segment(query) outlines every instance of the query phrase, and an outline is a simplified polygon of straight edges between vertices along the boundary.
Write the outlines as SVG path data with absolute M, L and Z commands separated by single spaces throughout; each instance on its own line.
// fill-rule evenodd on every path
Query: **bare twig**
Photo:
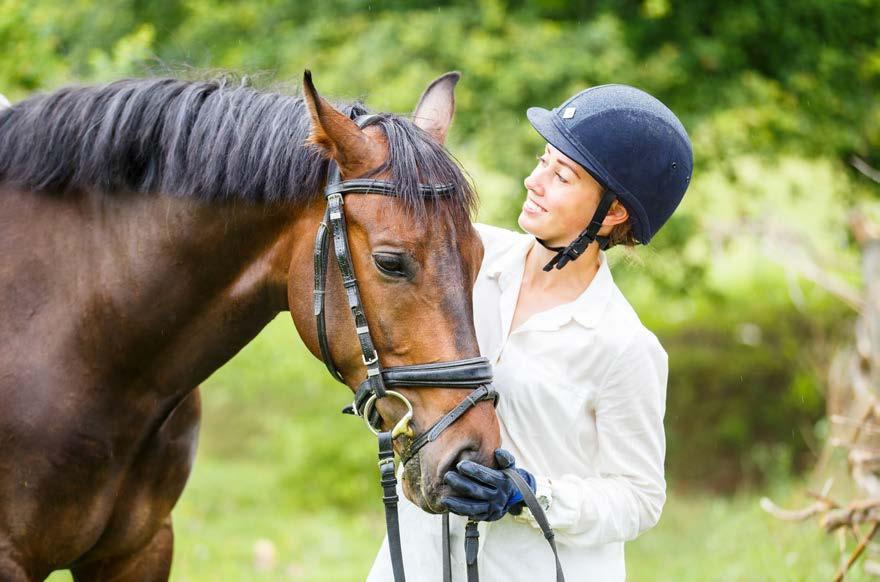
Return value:
M 807 495 L 824 503 L 830 508 L 836 508 L 840 507 L 839 503 L 828 497 L 824 494 L 822 494 L 808 490 L 806 493 Z
M 871 401 L 868 406 L 853 434 L 850 440 L 852 443 L 856 443 L 860 434 L 862 430 L 869 422 L 874 415 L 874 406 L 876 402 L 876 399 L 872 397 Z
M 863 304 L 861 293 L 842 277 L 835 275 L 830 271 L 840 262 L 831 257 L 817 257 L 818 251 L 812 247 L 811 241 L 789 227 L 766 220 L 746 220 L 734 223 L 713 225 L 713 236 L 721 242 L 740 236 L 744 233 L 751 235 L 759 242 L 758 247 L 764 256 L 783 267 L 787 274 L 794 273 L 814 283 L 836 297 L 856 311 L 861 311 Z
M 831 415 L 829 419 L 832 423 L 840 425 L 856 427 L 861 432 L 874 435 L 880 434 L 880 424 L 878 424 L 867 422 L 861 422 L 842 415 Z M 853 440 L 849 440 L 849 444 L 851 444 Z
M 788 521 L 803 521 L 813 516 L 828 510 L 830 506 L 824 501 L 818 501 L 805 508 L 798 510 L 789 510 L 781 508 L 768 498 L 764 496 L 759 502 L 760 507 L 766 512 L 781 520 Z
M 782 249 L 778 249 L 776 253 L 772 252 L 770 247 L 761 246 L 765 256 L 774 261 L 783 264 L 796 273 L 827 291 L 856 311 L 860 311 L 863 306 L 863 301 L 859 293 L 849 284 L 839 277 L 835 277 L 812 261 L 805 259 L 797 260 L 791 255 L 785 253 Z
M 869 552 L 875 552 L 877 545 L 871 542 L 880 528 L 880 224 L 870 221 L 862 213 L 853 213 L 850 217 L 852 232 L 862 248 L 862 279 L 864 286 L 860 293 L 830 272 L 833 262 L 821 261 L 817 253 L 803 251 L 810 245 L 799 245 L 797 235 L 773 224 L 747 223 L 746 227 L 757 235 L 768 255 L 831 292 L 859 311 L 852 346 L 839 352 L 830 369 L 827 417 L 832 429 L 820 460 L 829 459 L 834 446 L 846 449 L 850 479 L 863 497 L 842 505 L 830 497 L 830 479 L 820 493 L 808 490 L 807 494 L 816 501 L 800 510 L 784 510 L 765 498 L 760 501 L 762 509 L 778 518 L 789 521 L 802 521 L 819 514 L 819 525 L 837 538 L 840 551 L 840 562 L 834 580 L 841 581 L 870 546 Z M 880 184 L 880 172 L 858 158 L 853 158 L 853 166 Z M 870 557 L 864 559 L 864 572 L 880 576 L 880 565 Z M 851 533 L 856 542 L 855 550 L 848 554 L 846 550 L 847 538 Z
M 873 181 L 880 183 L 880 171 L 874 168 L 861 158 L 855 155 L 853 155 L 850 160 L 851 165 L 861 173 Z
M 880 510 L 875 508 L 860 510 L 855 510 L 850 507 L 831 510 L 824 514 L 820 520 L 820 524 L 826 531 L 830 532 L 845 526 L 850 526 L 855 523 L 864 523 L 880 521 Z
M 838 571 L 835 577 L 835 582 L 841 582 L 843 579 L 845 574 L 860 556 L 869 542 L 877 532 L 880 522 L 874 522 L 869 532 L 862 539 L 854 550 L 846 564 Z

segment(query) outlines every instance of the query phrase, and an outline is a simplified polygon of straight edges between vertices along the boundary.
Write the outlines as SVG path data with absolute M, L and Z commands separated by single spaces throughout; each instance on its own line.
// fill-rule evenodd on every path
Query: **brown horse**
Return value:
M 23 101 L 0 114 L 0 580 L 16 582 L 40 580 L 56 569 L 71 569 L 75 580 L 165 580 L 169 576 L 172 548 L 171 514 L 193 464 L 199 421 L 198 384 L 237 353 L 278 313 L 287 309 L 311 353 L 319 354 L 312 302 L 313 244 L 326 205 L 322 193 L 331 157 L 346 179 L 370 176 L 394 182 L 398 196 L 363 195 L 345 199 L 352 256 L 373 338 L 383 367 L 447 361 L 479 356 L 471 312 L 471 288 L 482 258 L 482 246 L 468 219 L 475 199 L 463 174 L 442 146 L 452 115 L 456 74 L 447 74 L 428 86 L 411 120 L 388 114 L 362 131 L 350 118 L 366 112 L 360 104 L 330 105 L 306 79 L 302 99 L 213 82 L 189 82 L 167 79 L 129 80 L 99 87 L 69 88 Z M 483 401 L 408 464 L 404 484 L 407 496 L 427 510 L 437 507 L 444 488 L 440 476 L 462 456 L 489 464 L 500 437 L 492 404 Z M 334 361 L 352 390 L 366 373 L 338 272 L 330 269 L 327 294 L 327 329 Z M 429 426 L 460 402 L 460 389 L 402 389 L 415 409 L 415 431 Z M 381 399 L 376 405 L 387 428 L 404 413 L 397 399 Z M 447 197 L 422 197 L 419 182 L 455 185 L 455 192 Z

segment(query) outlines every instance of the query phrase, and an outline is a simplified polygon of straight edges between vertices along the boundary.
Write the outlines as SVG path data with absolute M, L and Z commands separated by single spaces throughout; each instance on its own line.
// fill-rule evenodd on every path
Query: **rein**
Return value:
M 388 181 L 367 179 L 342 180 L 337 164 L 331 160 L 325 191 L 327 206 L 323 220 L 317 231 L 314 256 L 314 311 L 322 359 L 331 375 L 340 382 L 345 383 L 331 356 L 325 318 L 326 277 L 329 259 L 329 239 L 332 234 L 335 256 L 353 317 L 367 375 L 356 391 L 353 403 L 342 411 L 361 417 L 378 439 L 379 449 L 378 460 L 393 573 L 395 582 L 405 582 L 397 509 L 398 498 L 393 441 L 403 435 L 411 441 L 400 455 L 400 463 L 404 466 L 426 445 L 435 440 L 458 419 L 481 401 L 490 400 L 497 405 L 498 394 L 492 385 L 492 368 L 487 358 L 481 357 L 446 362 L 382 368 L 373 342 L 361 299 L 348 242 L 343 200 L 344 194 L 373 194 L 397 196 L 395 186 Z M 408 399 L 394 388 L 440 387 L 472 390 L 463 400 L 428 429 L 416 436 L 411 426 L 413 408 Z M 515 470 L 504 470 L 520 490 L 556 555 L 553 533 L 532 491 Z M 375 405 L 378 400 L 389 397 L 399 399 L 408 410 L 390 431 L 382 431 L 382 422 Z M 465 532 L 465 549 L 469 582 L 478 582 L 477 563 L 478 539 L 477 522 L 469 519 Z M 451 582 L 451 559 L 449 549 L 449 516 L 443 513 L 444 582 Z M 445 196 L 453 191 L 452 185 L 419 185 L 422 196 Z M 378 121 L 378 115 L 358 116 L 354 121 L 362 128 Z M 564 582 L 560 563 L 556 556 L 557 582 Z

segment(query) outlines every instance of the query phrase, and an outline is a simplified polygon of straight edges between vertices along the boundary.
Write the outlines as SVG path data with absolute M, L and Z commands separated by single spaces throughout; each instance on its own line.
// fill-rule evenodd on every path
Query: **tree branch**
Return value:
M 851 165 L 861 173 L 870 179 L 880 184 L 880 171 L 874 168 L 858 156 L 853 155 L 850 160 Z

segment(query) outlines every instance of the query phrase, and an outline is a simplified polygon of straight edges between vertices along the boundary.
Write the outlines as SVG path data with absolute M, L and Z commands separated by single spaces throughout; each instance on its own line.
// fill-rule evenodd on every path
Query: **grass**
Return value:
M 204 413 L 199 454 L 192 477 L 174 513 L 176 543 L 172 579 L 177 582 L 301 580 L 312 582 L 364 580 L 384 532 L 373 438 L 357 419 L 340 415 L 338 410 L 351 399 L 348 390 L 334 383 L 323 368 L 300 344 L 288 315 L 280 317 L 230 363 L 211 377 L 202 387 Z M 831 579 L 839 556 L 836 539 L 821 532 L 815 523 L 794 524 L 777 522 L 758 509 L 756 493 L 723 498 L 671 490 L 660 525 L 626 546 L 628 580 L 636 582 L 663 580 L 688 581 L 798 581 Z M 797 483 L 776 489 L 773 499 L 789 506 L 806 505 Z M 255 567 L 255 546 L 272 546 L 276 557 L 262 569 Z M 55 573 L 51 582 L 70 581 L 69 573 Z M 848 580 L 867 580 L 857 566 Z M 581 579 L 579 573 L 569 572 L 569 580 Z
M 740 581 L 797 581 L 832 580 L 840 557 L 836 537 L 826 534 L 812 521 L 801 523 L 781 522 L 769 516 L 758 507 L 758 495 L 744 494 L 729 498 L 677 494 L 672 491 L 658 526 L 626 546 L 628 580 L 641 582 L 655 580 L 735 582 Z M 809 504 L 798 492 L 799 486 L 791 486 L 788 492 L 780 491 L 773 498 L 798 507 Z M 869 580 L 856 564 L 847 580 Z M 855 543 L 851 537 L 848 541 L 848 550 L 853 550 Z

